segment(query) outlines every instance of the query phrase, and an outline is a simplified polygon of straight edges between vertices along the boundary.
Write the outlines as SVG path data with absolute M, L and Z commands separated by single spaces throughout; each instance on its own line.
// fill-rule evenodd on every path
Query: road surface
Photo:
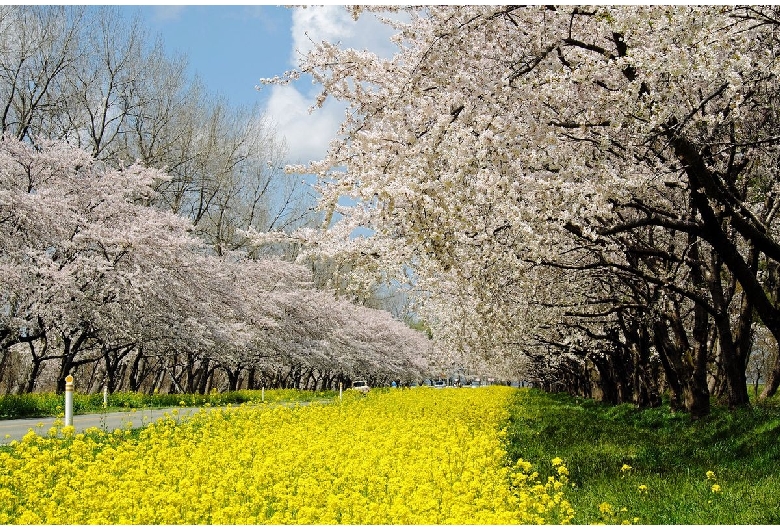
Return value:
M 77 433 L 81 432 L 90 427 L 97 427 L 103 430 L 112 431 L 116 429 L 135 428 L 143 427 L 168 414 L 172 415 L 174 410 L 178 411 L 178 417 L 183 419 L 197 413 L 202 407 L 175 407 L 177 408 L 153 409 L 139 409 L 134 411 L 73 415 L 73 425 Z M 32 430 L 41 435 L 45 436 L 58 418 L 50 417 L 46 418 L 32 418 L 0 421 L 0 444 L 6 444 L 13 440 L 19 441 L 28 431 Z M 60 423 L 64 420 L 59 417 Z
M 174 408 L 152 409 L 147 408 L 130 411 L 73 415 L 73 425 L 77 433 L 93 426 L 109 432 L 116 429 L 141 428 L 168 414 L 181 419 L 186 419 L 204 409 L 211 409 L 212 407 L 172 407 Z M 32 430 L 45 437 L 49 430 L 59 418 L 49 417 L 46 418 L 32 418 L 9 420 L 0 420 L 0 445 L 5 445 L 14 440 L 20 441 L 25 434 Z M 310 402 L 292 402 L 274 402 L 265 404 L 272 406 L 305 406 Z M 327 403 L 333 400 L 323 399 L 319 402 Z M 176 415 L 172 415 L 174 411 L 178 411 Z M 235 408 L 240 405 L 231 405 Z M 224 407 L 213 407 L 215 409 Z

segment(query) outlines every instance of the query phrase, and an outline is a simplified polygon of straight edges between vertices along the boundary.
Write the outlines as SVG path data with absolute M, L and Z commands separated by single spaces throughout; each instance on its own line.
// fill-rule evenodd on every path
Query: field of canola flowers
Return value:
M 574 513 L 564 496 L 568 472 L 559 458 L 544 464 L 549 473 L 538 473 L 529 462 L 507 462 L 503 444 L 506 403 L 512 390 L 503 386 L 478 389 L 416 389 L 371 392 L 367 397 L 347 392 L 341 402 L 290 407 L 249 404 L 221 409 L 205 409 L 178 425 L 173 416 L 136 431 L 118 430 L 107 434 L 97 429 L 75 435 L 72 428 L 53 428 L 45 438 L 32 432 L 0 452 L 0 524 L 462 524 L 567 523 Z

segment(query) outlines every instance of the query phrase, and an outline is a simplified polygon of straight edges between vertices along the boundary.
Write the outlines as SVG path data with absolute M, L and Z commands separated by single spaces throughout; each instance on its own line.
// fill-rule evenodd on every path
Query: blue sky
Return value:
M 173 53 L 179 52 L 188 55 L 191 73 L 197 73 L 212 92 L 224 95 L 234 104 L 252 105 L 268 99 L 268 92 L 260 93 L 254 88 L 260 78 L 278 75 L 291 68 L 292 32 L 292 10 L 284 7 L 268 6 L 210 6 L 204 5 L 182 6 L 146 6 L 123 6 L 132 13 L 137 11 L 152 35 L 159 34 L 164 40 L 166 49 Z
M 263 5 L 208 6 L 204 5 L 126 5 L 121 7 L 129 16 L 138 13 L 152 37 L 159 35 L 170 53 L 187 55 L 191 74 L 197 74 L 210 92 L 226 97 L 231 104 L 250 107 L 255 104 L 276 123 L 277 133 L 288 143 L 290 163 L 304 163 L 322 158 L 325 154 L 329 140 L 336 132 L 343 116 L 344 107 L 342 103 L 331 101 L 313 113 L 308 112 L 317 95 L 317 89 L 307 77 L 290 86 L 266 86 L 259 93 L 255 88 L 261 78 L 276 76 L 296 67 L 299 53 L 310 49 L 313 41 L 325 40 L 360 49 L 369 49 L 383 55 L 392 54 L 393 48 L 389 41 L 391 30 L 379 23 L 373 15 L 362 16 L 356 23 L 343 7 L 333 5 L 291 8 Z

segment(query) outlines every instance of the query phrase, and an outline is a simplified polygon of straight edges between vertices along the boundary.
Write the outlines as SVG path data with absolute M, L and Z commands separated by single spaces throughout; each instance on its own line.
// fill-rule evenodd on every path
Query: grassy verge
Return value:
M 267 402 L 306 401 L 333 398 L 337 393 L 333 391 L 318 392 L 291 390 L 243 390 L 233 392 L 201 394 L 147 394 L 127 392 L 120 392 L 108 395 L 107 407 L 104 407 L 103 394 L 84 394 L 74 393 L 74 415 L 103 412 L 125 411 L 133 409 L 210 405 L 217 406 L 263 400 Z M 30 394 L 0 396 L 0 419 L 34 418 L 39 417 L 55 417 L 64 414 L 64 396 L 53 393 L 34 393 Z
M 716 407 L 710 417 L 694 422 L 685 414 L 672 414 L 668 408 L 638 410 L 632 406 L 610 406 L 561 394 L 546 394 L 539 391 L 523 389 L 515 395 L 508 431 L 510 458 L 541 462 L 560 456 L 568 467 L 572 484 L 566 496 L 576 511 L 574 524 L 604 523 L 675 524 L 776 524 L 780 523 L 780 423 L 780 406 L 771 403 L 744 410 L 730 411 Z

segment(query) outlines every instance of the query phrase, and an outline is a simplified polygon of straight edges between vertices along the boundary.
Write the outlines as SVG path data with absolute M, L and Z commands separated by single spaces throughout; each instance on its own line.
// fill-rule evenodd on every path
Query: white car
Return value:
M 364 394 L 367 394 L 370 390 L 370 388 L 365 381 L 359 380 L 352 382 L 352 389 L 360 392 Z

